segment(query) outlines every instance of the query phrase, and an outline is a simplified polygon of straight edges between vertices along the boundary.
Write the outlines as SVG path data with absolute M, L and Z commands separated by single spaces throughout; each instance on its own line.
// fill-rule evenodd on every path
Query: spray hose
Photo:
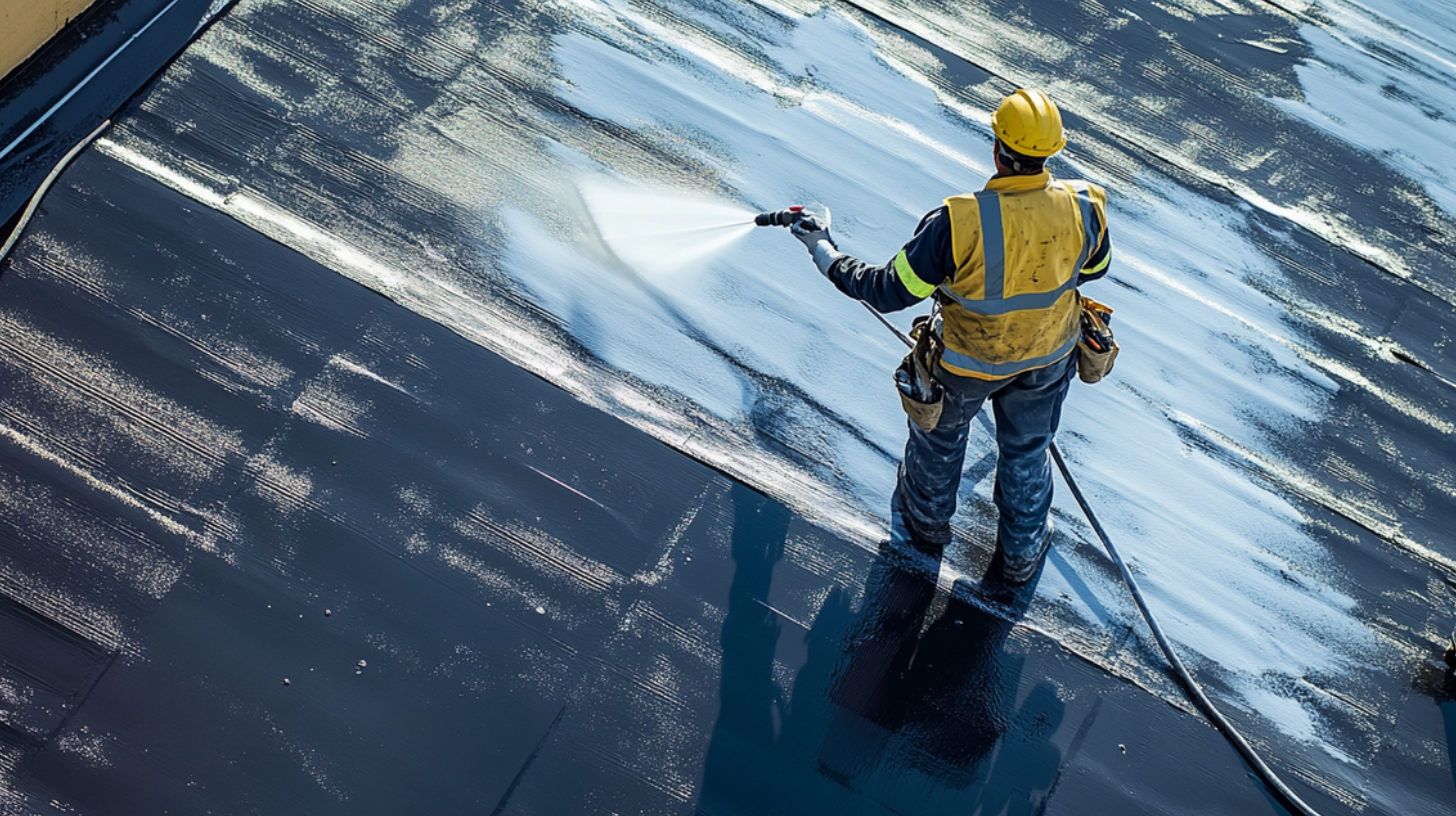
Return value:
M 1260 757 L 1238 730 L 1217 709 L 1183 664 L 1151 612 L 1133 575 L 1113 545 L 1072 475 L 1054 439 L 1049 448 L 1052 457 L 1076 500 L 1116 566 L 1157 643 L 1192 701 L 1216 726 L 1254 769 L 1277 799 L 1293 812 L 1305 816 L 1320 816 L 1317 812 L 1301 800 Z M 891 323 L 876 309 L 867 302 L 859 301 L 906 345 L 913 348 L 913 341 Z
M 87 136 L 75 145 L 59 160 L 34 193 L 8 238 L 0 247 L 0 261 L 4 260 L 21 236 L 45 195 L 64 169 L 79 153 L 93 142 L 112 122 L 108 118 L 100 124 Z

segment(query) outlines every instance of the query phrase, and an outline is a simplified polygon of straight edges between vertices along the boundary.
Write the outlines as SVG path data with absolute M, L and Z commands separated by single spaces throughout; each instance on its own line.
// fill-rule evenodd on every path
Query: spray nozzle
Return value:
M 827 207 L 821 204 L 815 203 L 808 205 L 795 205 L 782 210 L 762 213 L 755 216 L 754 223 L 759 226 L 782 226 L 789 227 L 797 225 L 805 231 L 815 232 L 829 229 L 829 212 Z
M 758 226 L 790 226 L 803 217 L 804 209 L 803 205 L 795 205 L 782 210 L 762 213 L 755 216 L 754 223 Z

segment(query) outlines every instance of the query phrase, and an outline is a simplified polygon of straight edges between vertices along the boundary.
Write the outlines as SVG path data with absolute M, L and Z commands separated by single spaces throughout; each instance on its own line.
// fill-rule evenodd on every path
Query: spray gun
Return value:
M 795 205 L 782 210 L 762 213 L 755 216 L 754 223 L 758 226 L 790 226 L 802 218 L 804 209 L 803 205 Z
M 807 218 L 803 225 L 805 230 L 812 232 L 826 227 L 821 227 L 818 213 L 807 211 L 803 205 L 795 205 L 782 210 L 761 213 L 755 216 L 754 223 L 758 226 L 780 226 L 789 227 Z
M 827 207 L 816 203 L 808 206 L 797 205 L 781 210 L 762 213 L 754 217 L 753 223 L 758 226 L 789 226 L 793 235 L 805 245 L 820 272 L 827 276 L 831 267 L 842 256 L 828 232 L 830 227 L 830 214 Z

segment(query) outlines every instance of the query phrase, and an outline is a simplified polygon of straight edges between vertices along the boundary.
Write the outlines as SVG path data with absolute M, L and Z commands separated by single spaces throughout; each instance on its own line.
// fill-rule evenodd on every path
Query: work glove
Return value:
M 806 247 L 820 272 L 827 276 L 831 265 L 844 254 L 839 252 L 829 232 L 830 220 L 830 213 L 827 207 L 820 205 L 816 210 L 805 209 L 801 217 L 790 224 L 790 232 Z

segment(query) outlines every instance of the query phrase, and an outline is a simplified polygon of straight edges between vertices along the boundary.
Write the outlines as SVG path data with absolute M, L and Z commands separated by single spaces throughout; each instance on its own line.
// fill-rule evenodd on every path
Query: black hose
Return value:
M 1224 734 L 1265 782 L 1274 794 L 1292 810 L 1306 816 L 1320 816 L 1317 812 L 1301 800 L 1259 756 L 1254 749 L 1233 725 L 1217 709 L 1182 663 L 1148 607 L 1132 574 L 1114 547 L 1076 483 L 1057 445 L 1054 440 L 1050 446 L 1050 452 L 1071 491 L 1115 564 L 1155 639 L 1191 698 L 1198 707 Z
M 1292 811 L 1303 816 L 1320 816 L 1317 812 L 1301 800 L 1259 756 L 1237 729 L 1220 713 L 1183 664 L 1151 612 L 1133 575 L 1113 545 L 1072 475 L 1056 442 L 1052 441 L 1049 448 L 1052 457 L 1076 500 L 1119 571 L 1136 604 L 1160 648 L 1193 702 L 1217 727 L 1256 771 L 1274 795 Z M 891 324 L 881 313 L 868 303 L 860 302 L 908 346 L 913 346 L 911 339 Z

